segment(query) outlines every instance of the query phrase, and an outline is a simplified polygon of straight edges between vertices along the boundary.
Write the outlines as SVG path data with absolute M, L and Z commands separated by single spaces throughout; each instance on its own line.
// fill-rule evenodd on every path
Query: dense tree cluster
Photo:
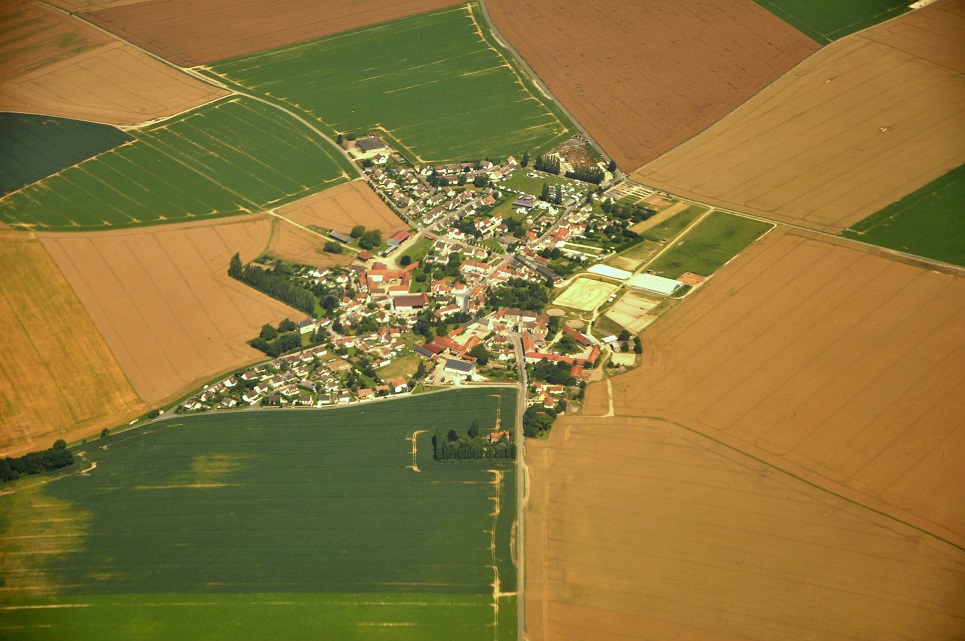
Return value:
M 585 182 L 599 185 L 603 180 L 605 176 L 605 172 L 601 169 L 593 165 L 578 165 L 573 170 L 565 173 L 565 177 L 579 180 Z
M 554 385 L 574 385 L 576 381 L 575 377 L 571 376 L 572 366 L 564 362 L 551 362 L 546 359 L 543 359 L 538 362 L 528 366 L 527 369 L 528 379 L 535 381 L 542 381 Z
M 552 410 L 540 408 L 534 406 L 527 409 L 523 416 L 523 427 L 525 436 L 530 437 L 537 437 L 542 434 L 547 432 L 551 429 L 556 417 L 556 412 Z
M 485 438 L 478 436 L 478 425 L 474 436 L 468 433 L 464 435 L 458 435 L 454 429 L 450 429 L 447 434 L 443 429 L 437 429 L 432 439 L 434 459 L 439 461 L 450 460 L 477 460 L 516 459 L 516 444 L 508 437 L 504 435 L 497 443 L 491 443 Z
M 511 279 L 506 284 L 490 288 L 487 292 L 487 305 L 491 308 L 505 307 L 540 312 L 548 301 L 547 289 L 540 283 L 529 282 L 521 279 Z
M 542 171 L 550 174 L 559 175 L 561 167 L 560 160 L 558 156 L 546 154 L 542 154 L 537 156 L 533 163 L 533 168 L 538 171 Z
M 334 241 L 327 241 L 323 247 L 324 251 L 329 253 L 336 254 L 343 254 L 343 247 L 338 243 Z
M 0 483 L 14 480 L 24 476 L 38 474 L 46 471 L 64 468 L 73 464 L 73 456 L 70 451 L 66 449 L 66 442 L 61 438 L 50 449 L 29 453 L 23 456 L 16 458 L 7 457 L 0 460 Z
M 310 315 L 314 315 L 316 299 L 314 294 L 310 290 L 292 283 L 289 278 L 290 274 L 284 273 L 281 264 L 272 269 L 267 269 L 255 264 L 251 264 L 241 267 L 240 255 L 236 253 L 232 258 L 229 266 L 228 275 L 268 295 Z

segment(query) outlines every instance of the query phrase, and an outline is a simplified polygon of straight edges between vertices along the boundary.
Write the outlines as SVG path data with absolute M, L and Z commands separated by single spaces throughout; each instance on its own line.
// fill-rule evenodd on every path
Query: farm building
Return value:
M 386 148 L 385 144 L 377 135 L 356 140 L 356 147 L 361 151 L 366 153 Z
M 601 264 L 596 264 L 589 268 L 588 271 L 590 273 L 623 281 L 629 279 L 632 275 L 632 273 L 628 271 Z
M 404 296 L 398 296 L 393 298 L 393 303 L 396 310 L 407 310 L 420 309 L 424 307 L 429 303 L 428 296 L 424 293 L 419 294 Z
M 650 274 L 639 274 L 630 280 L 628 284 L 631 288 L 655 293 L 668 296 L 684 285 L 682 282 Z
M 444 370 L 448 373 L 470 376 L 475 368 L 475 364 L 456 360 L 448 359 L 446 361 Z
M 394 246 L 398 246 L 410 237 L 409 231 L 402 230 L 393 234 L 386 239 L 386 243 Z
M 342 232 L 334 231 L 334 230 L 329 233 L 330 237 L 340 242 L 348 244 L 352 242 L 352 237 L 348 234 Z

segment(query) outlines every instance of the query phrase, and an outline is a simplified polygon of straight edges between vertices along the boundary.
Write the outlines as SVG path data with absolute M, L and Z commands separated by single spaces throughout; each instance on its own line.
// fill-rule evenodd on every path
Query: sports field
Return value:
M 837 0 L 754 0 L 759 4 L 807 35 L 815 41 L 824 44 L 897 16 L 909 10 L 907 0 L 851 0 L 844 2 Z
M 554 300 L 552 304 L 582 311 L 590 311 L 595 309 L 611 294 L 620 287 L 611 283 L 578 276 L 567 289 Z
M 655 188 L 713 204 L 836 234 L 965 163 L 965 74 L 965 1 L 940 0 L 823 48 L 712 127 L 637 171 L 633 179 Z
M 813 486 L 773 466 L 668 422 L 642 418 L 559 418 L 548 440 L 529 441 L 526 456 L 532 481 L 526 517 L 526 626 L 530 641 L 663 641 L 831 639 L 870 641 L 909 639 L 955 641 L 961 638 L 965 616 L 965 551 Z
M 515 516 L 514 463 L 433 463 L 429 430 L 454 428 L 463 432 L 477 416 L 484 432 L 515 417 L 516 390 L 491 388 L 429 395 L 333 410 L 220 413 L 168 421 L 82 445 L 79 467 L 88 469 L 40 486 L 22 484 L 0 499 L 4 519 L 3 615 L 8 639 L 58 639 L 96 636 L 101 639 L 233 638 L 238 639 L 291 638 L 388 639 L 458 639 L 494 641 L 515 638 L 514 606 L 515 569 L 509 559 L 510 529 Z M 33 533 L 55 534 L 42 546 L 35 544 Z M 504 597 L 495 593 L 497 579 Z
M 873 244 L 951 263 L 965 266 L 965 219 L 962 215 L 962 205 L 965 201 L 965 164 L 898 201 L 852 226 L 840 235 Z
M 688 271 L 707 277 L 743 250 L 763 234 L 773 227 L 772 224 L 720 212 L 713 211 L 703 219 L 673 246 L 647 266 L 658 275 L 675 279 Z
M 280 205 L 346 180 L 351 170 L 346 160 L 306 127 L 276 109 L 254 100 L 233 96 L 137 132 L 134 141 L 42 181 L 0 200 L 0 220 L 13 226 L 50 230 L 87 230 L 164 223 L 255 212 Z
M 79 300 L 42 245 L 32 235 L 22 232 L 0 231 L 0 322 L 4 329 L 0 336 L 0 457 L 49 448 L 58 437 L 72 440 L 131 419 L 147 410 L 136 394 Z
M 377 132 L 414 162 L 454 161 L 490 157 L 493 161 L 528 150 L 532 156 L 571 136 L 571 126 L 555 111 L 486 30 L 477 5 L 472 4 L 438 11 L 217 63 L 203 70 L 225 81 L 254 90 L 307 115 L 333 136 L 338 133 L 363 135 L 370 131 Z
M 0 113 L 0 196 L 55 173 L 130 140 L 130 136 L 116 128 L 87 122 L 27 114 Z
M 133 125 L 161 117 L 173 115 L 223 96 L 226 92 L 170 67 L 128 44 L 116 41 L 108 35 L 76 18 L 29 0 L 0 3 L 0 79 L 0 111 L 39 113 L 106 123 Z

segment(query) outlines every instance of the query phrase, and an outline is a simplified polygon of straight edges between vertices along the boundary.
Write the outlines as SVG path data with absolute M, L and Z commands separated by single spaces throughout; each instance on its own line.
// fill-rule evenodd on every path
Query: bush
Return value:
M 326 252 L 334 254 L 342 254 L 344 250 L 342 246 L 338 243 L 333 241 L 327 241 L 322 249 Z

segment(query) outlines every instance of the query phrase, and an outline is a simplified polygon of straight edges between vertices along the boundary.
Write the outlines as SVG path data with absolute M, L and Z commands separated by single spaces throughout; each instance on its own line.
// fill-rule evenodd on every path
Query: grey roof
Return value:
M 447 359 L 446 361 L 445 368 L 454 370 L 465 373 L 471 373 L 474 367 L 474 364 L 456 360 Z
M 384 143 L 378 136 L 372 136 L 370 137 L 356 140 L 356 147 L 366 152 L 386 147 Z

